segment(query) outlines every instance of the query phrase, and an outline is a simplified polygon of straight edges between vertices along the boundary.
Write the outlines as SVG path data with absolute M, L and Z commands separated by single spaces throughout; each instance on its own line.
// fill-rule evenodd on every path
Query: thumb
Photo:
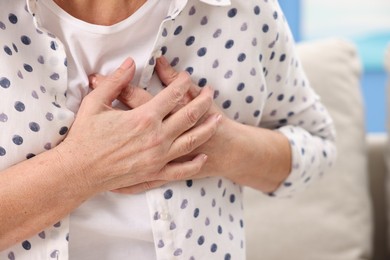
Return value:
M 127 58 L 113 73 L 106 77 L 95 75 L 91 75 L 89 78 L 90 82 L 90 86 L 93 86 L 94 90 L 88 95 L 96 101 L 99 101 L 108 106 L 111 106 L 111 103 L 121 94 L 122 90 L 126 88 L 130 83 L 134 76 L 135 72 L 135 63 L 131 58 Z

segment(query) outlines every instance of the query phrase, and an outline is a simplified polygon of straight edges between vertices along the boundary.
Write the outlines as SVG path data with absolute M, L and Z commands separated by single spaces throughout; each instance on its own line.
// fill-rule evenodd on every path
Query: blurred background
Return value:
M 386 92 L 385 87 L 387 78 L 384 69 L 384 55 L 387 45 L 390 44 L 390 0 L 325 0 L 278 0 L 286 16 L 297 42 L 337 36 L 345 37 L 353 41 L 357 46 L 364 68 L 364 73 L 362 79 L 362 87 L 366 109 L 366 128 L 368 132 L 386 132 Z

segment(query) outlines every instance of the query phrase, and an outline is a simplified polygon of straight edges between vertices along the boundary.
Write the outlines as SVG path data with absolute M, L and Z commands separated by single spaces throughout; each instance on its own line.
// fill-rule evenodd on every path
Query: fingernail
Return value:
M 121 65 L 120 68 L 124 69 L 125 70 L 126 70 L 132 67 L 134 62 L 131 58 L 127 58 Z

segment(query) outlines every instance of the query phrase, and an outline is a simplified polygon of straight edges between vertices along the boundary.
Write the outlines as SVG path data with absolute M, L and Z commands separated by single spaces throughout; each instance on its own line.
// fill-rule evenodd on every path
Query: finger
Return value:
M 159 93 L 152 99 L 148 103 L 153 107 L 149 108 L 154 111 L 162 118 L 166 117 L 170 113 L 174 110 L 173 109 L 182 103 L 183 98 L 189 89 L 192 83 L 188 73 L 184 72 L 180 72 L 176 80 L 174 81 L 168 86 Z
M 131 58 L 127 58 L 121 65 L 118 69 L 116 69 L 113 73 L 106 77 L 102 81 L 98 81 L 92 77 L 92 84 L 94 84 L 96 89 L 89 94 L 88 97 L 96 99 L 94 100 L 99 100 L 107 106 L 111 106 L 111 104 L 120 94 L 125 87 L 127 87 L 130 82 L 134 76 L 135 72 L 135 66 L 134 62 Z M 99 85 L 99 87 L 95 86 Z
M 167 60 L 164 56 L 161 56 L 161 57 L 157 59 L 156 66 L 155 68 L 158 76 L 162 83 L 167 86 L 170 84 L 179 77 L 179 72 L 178 72 L 171 66 L 170 65 Z M 188 92 L 189 95 L 191 99 L 199 95 L 200 94 L 201 88 L 197 86 L 194 84 L 192 84 Z
M 119 100 L 130 108 L 135 108 L 140 106 L 146 103 L 154 97 L 150 94 L 150 93 L 143 89 L 132 85 L 133 84 L 129 84 L 126 88 L 124 88 L 118 97 L 118 101 Z M 93 90 L 99 86 L 99 82 L 102 82 L 106 77 L 102 75 L 98 74 L 95 74 L 90 76 L 90 86 Z
M 212 90 L 207 87 L 202 90 L 201 94 L 186 105 L 163 121 L 164 127 L 164 131 L 169 134 L 166 136 L 170 138 L 175 138 L 177 137 L 195 125 L 206 113 L 212 105 Z
M 176 139 L 171 146 L 167 156 L 168 160 L 172 161 L 183 156 L 187 155 L 206 142 L 215 134 L 218 128 L 219 123 L 222 117 L 221 114 L 215 114 L 206 119 L 207 120 L 200 125 L 190 130 Z
M 199 172 L 206 162 L 208 158 L 206 154 L 200 154 L 191 160 L 183 162 L 173 162 L 166 165 L 157 175 L 161 180 L 157 180 L 141 183 L 128 187 L 121 188 L 113 190 L 111 192 L 126 194 L 133 194 L 142 192 L 150 190 L 161 186 L 171 181 L 186 180 L 191 178 Z
M 191 178 L 195 175 L 200 172 L 201 169 L 206 162 L 208 158 L 208 156 L 204 154 L 200 154 L 196 156 L 196 157 L 189 161 L 183 162 L 172 162 L 168 164 L 160 171 L 159 176 L 164 180 L 169 181 L 173 181 L 186 180 Z

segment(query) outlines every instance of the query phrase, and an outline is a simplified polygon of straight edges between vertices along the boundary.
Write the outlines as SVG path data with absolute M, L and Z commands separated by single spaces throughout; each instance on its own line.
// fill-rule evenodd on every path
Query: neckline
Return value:
M 148 0 L 130 16 L 119 22 L 109 26 L 103 25 L 92 24 L 77 18 L 68 13 L 59 6 L 52 0 L 41 0 L 40 3 L 41 3 L 63 22 L 69 23 L 73 26 L 77 27 L 78 30 L 82 30 L 86 32 L 97 34 L 110 34 L 118 32 L 126 28 L 132 24 L 135 23 L 144 16 L 145 12 L 146 13 L 157 4 L 159 0 Z

